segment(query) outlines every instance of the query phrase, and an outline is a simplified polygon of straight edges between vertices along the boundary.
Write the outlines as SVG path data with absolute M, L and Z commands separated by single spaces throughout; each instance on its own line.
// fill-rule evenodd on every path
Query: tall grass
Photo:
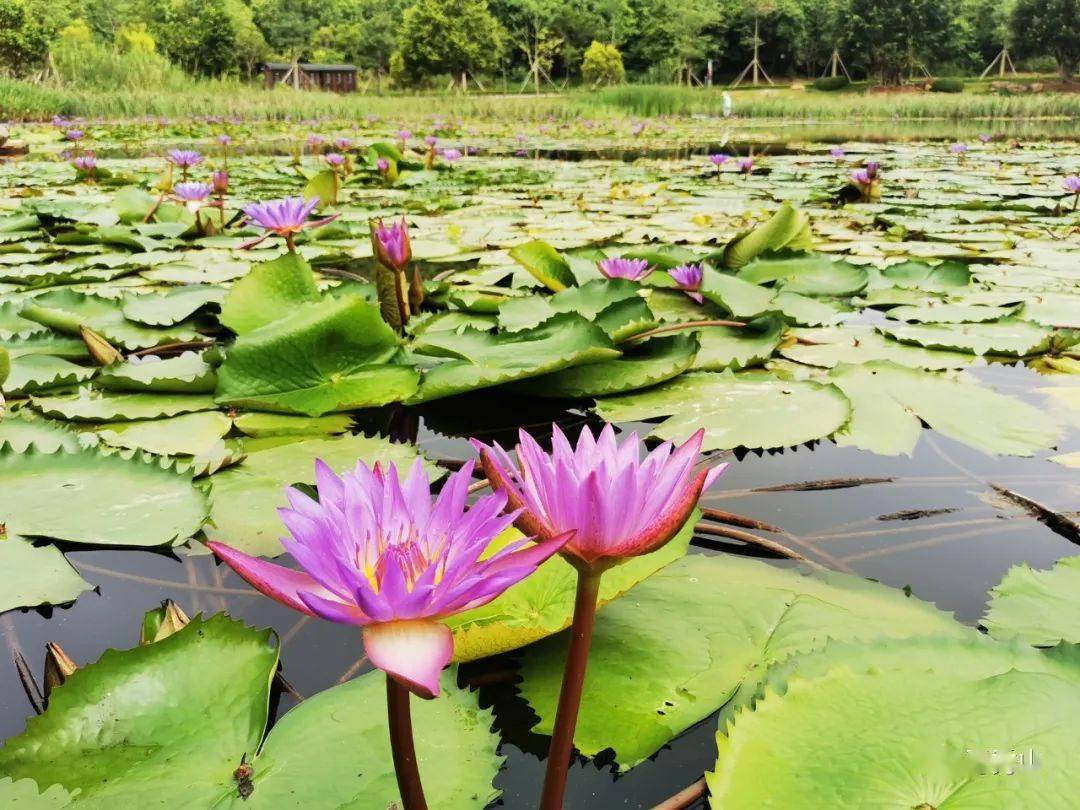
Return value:
M 872 93 L 860 92 L 824 93 L 811 90 L 758 89 L 733 92 L 734 112 L 740 117 L 757 118 L 836 120 L 879 119 L 888 120 L 996 118 L 1071 118 L 1080 116 L 1080 94 L 1019 94 L 967 93 L 952 95 L 921 93 Z M 724 91 L 720 88 L 693 88 L 657 85 L 625 85 L 603 89 L 588 101 L 594 108 L 611 107 L 638 116 L 721 114 Z
M 133 83 L 120 89 L 98 89 L 102 83 L 92 75 L 62 86 L 40 86 L 0 77 L 0 119 L 46 120 L 57 114 L 98 118 L 166 117 L 176 119 L 214 115 L 255 120 L 317 119 L 358 120 L 370 115 L 411 121 L 438 115 L 450 119 L 459 116 L 470 120 L 537 121 L 552 117 L 563 121 L 583 117 L 609 118 L 700 115 L 720 115 L 722 108 L 722 90 L 652 85 L 628 85 L 596 91 L 579 90 L 541 96 L 481 94 L 465 96 L 441 94 L 338 95 L 280 87 L 273 90 L 231 79 L 194 80 L 169 68 L 146 85 Z M 1036 94 L 1000 95 L 989 93 L 936 94 L 922 93 L 881 94 L 860 92 L 826 93 L 811 90 L 761 89 L 734 92 L 734 113 L 741 119 L 767 119 L 801 121 L 885 121 L 1080 118 L 1080 94 Z M 124 74 L 128 67 L 109 60 L 97 68 Z

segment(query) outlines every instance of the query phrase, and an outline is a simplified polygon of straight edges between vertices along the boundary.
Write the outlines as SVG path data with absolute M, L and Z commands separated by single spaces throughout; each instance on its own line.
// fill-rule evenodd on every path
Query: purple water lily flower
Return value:
M 381 174 L 385 174 L 389 171 L 390 165 L 389 160 L 384 157 L 379 157 L 376 161 L 376 165 L 377 171 Z
M 173 194 L 179 199 L 186 202 L 196 202 L 205 200 L 209 198 L 213 190 L 210 184 L 199 182 L 182 182 L 177 184 L 173 188 Z
M 398 141 L 405 142 L 412 138 L 412 132 L 407 129 L 399 129 L 395 134 Z
M 680 290 L 684 292 L 698 304 L 704 304 L 704 298 L 699 291 L 701 287 L 704 275 L 704 267 L 700 264 L 682 264 L 667 271 Z
M 65 132 L 64 136 L 67 141 L 77 142 L 81 140 L 85 137 L 85 133 L 79 129 L 70 129 Z
M 429 699 L 440 694 L 439 674 L 453 656 L 453 635 L 441 619 L 490 602 L 561 549 L 570 537 L 570 532 L 534 544 L 522 539 L 481 560 L 488 545 L 520 516 L 516 509 L 504 515 L 508 500 L 505 492 L 494 492 L 478 499 L 471 507 L 466 504 L 474 463 L 470 461 L 448 479 L 434 500 L 427 472 L 418 458 L 402 482 L 394 466 L 369 468 L 363 461 L 339 478 L 322 460 L 316 460 L 317 501 L 295 488 L 286 489 L 290 506 L 278 510 L 290 536 L 281 541 L 302 570 L 284 567 L 246 554 L 219 542 L 209 542 L 210 548 L 252 586 L 274 599 L 306 615 L 363 627 L 363 646 L 370 661 L 418 696 Z
M 992 136 L 987 133 L 982 133 L 978 135 L 979 141 L 984 144 L 988 143 L 992 140 Z
M 224 146 L 228 146 L 232 144 L 233 140 L 231 136 L 224 133 L 217 136 L 217 141 L 220 145 Z
M 722 153 L 718 153 L 716 154 L 710 154 L 709 157 L 710 162 L 719 169 L 722 166 L 730 159 L 729 155 Z
M 201 163 L 203 159 L 200 153 L 194 150 L 188 150 L 172 149 L 167 154 L 167 159 L 174 165 L 182 170 L 186 171 Z
M 329 166 L 335 169 L 339 168 L 345 163 L 345 157 L 338 153 L 332 152 L 325 155 L 325 160 Z
M 336 148 L 343 152 L 347 151 L 351 148 L 353 141 L 348 138 L 342 137 L 335 140 L 335 144 Z
M 381 219 L 372 223 L 372 230 L 374 237 L 373 243 L 376 253 L 376 258 L 385 266 L 398 272 L 403 272 L 411 259 L 411 242 L 405 217 L 402 215 L 401 219 L 387 226 Z
M 1080 176 L 1073 175 L 1075 176 L 1069 176 L 1064 179 L 1062 185 L 1065 190 L 1070 193 L 1080 193 Z
M 845 157 L 846 153 L 840 146 L 834 146 L 829 149 L 830 154 L 834 159 L 841 160 Z
M 462 158 L 462 152 L 455 148 L 444 148 L 441 152 L 442 158 L 448 163 L 452 165 Z
M 636 122 L 631 126 L 631 131 L 632 135 L 636 137 L 641 135 L 646 128 L 646 122 Z
M 852 172 L 851 177 L 852 181 L 858 185 L 863 186 L 868 186 L 874 181 L 867 169 L 863 168 L 864 169 L 858 169 Z
M 744 174 L 749 175 L 753 172 L 754 166 L 754 162 L 753 158 L 747 157 L 739 160 L 738 165 L 739 171 Z
M 650 553 L 669 541 L 687 520 L 701 494 L 710 487 L 727 465 L 722 464 L 708 471 L 694 472 L 705 435 L 701 429 L 680 447 L 668 441 L 642 456 L 645 445 L 634 432 L 617 444 L 613 427 L 608 423 L 595 439 L 588 426 L 582 430 L 575 448 L 557 426 L 553 426 L 552 451 L 547 454 L 527 432 L 520 430 L 515 460 L 497 443 L 489 447 L 473 438 L 472 445 L 480 453 L 482 466 L 494 490 L 507 492 L 510 508 L 520 511 L 515 523 L 524 533 L 551 539 L 574 531 L 561 553 L 576 564 L 608 566 L 623 558 Z
M 309 147 L 316 148 L 322 145 L 326 140 L 321 136 L 316 134 L 312 134 L 307 137 L 306 142 Z
M 427 135 L 424 139 L 425 144 L 430 148 L 434 148 L 438 142 L 438 138 L 433 135 Z
M 646 259 L 632 259 L 615 257 L 604 259 L 598 262 L 597 266 L 602 275 L 609 279 L 627 279 L 633 281 L 639 281 L 649 275 L 653 270 Z
M 954 154 L 961 156 L 965 155 L 968 151 L 968 147 L 965 143 L 958 142 L 954 143 L 950 146 L 950 151 Z
M 317 220 L 308 220 L 311 214 L 319 204 L 320 200 L 316 197 L 309 200 L 299 196 L 252 204 L 244 207 L 243 211 L 249 223 L 266 231 L 261 237 L 240 247 L 248 248 L 260 243 L 272 234 L 276 234 L 284 238 L 290 251 L 295 249 L 293 240 L 296 234 L 307 228 L 316 228 L 331 222 L 340 215 L 336 214 Z

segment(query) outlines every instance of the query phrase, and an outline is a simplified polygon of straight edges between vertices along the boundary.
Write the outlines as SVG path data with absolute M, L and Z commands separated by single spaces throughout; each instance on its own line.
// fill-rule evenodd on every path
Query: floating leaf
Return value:
M 920 420 L 944 435 L 988 453 L 1029 456 L 1036 450 L 1051 447 L 1057 442 L 1060 427 L 1041 410 L 1019 400 L 984 387 L 966 377 L 952 377 L 909 368 L 882 361 L 874 361 L 855 366 L 838 366 L 829 376 L 852 403 L 852 419 L 836 436 L 836 442 L 891 455 L 911 453 L 921 432 Z
M 160 419 L 105 423 L 95 428 L 96 433 L 106 444 L 116 447 L 143 450 L 156 454 L 201 456 L 211 451 L 231 429 L 232 422 L 225 414 L 215 411 L 205 411 Z
M 1046 351 L 1049 347 L 1053 332 L 1045 327 L 1016 319 L 1005 319 L 994 323 L 948 324 L 929 324 L 880 327 L 884 333 L 902 342 L 912 343 L 929 348 L 967 351 L 977 355 L 987 354 L 1023 357 Z
M 1062 642 L 1080 644 L 1080 556 L 1062 558 L 1049 570 L 1033 570 L 1026 562 L 1011 568 L 1000 583 L 992 590 L 987 614 L 981 623 L 993 637 L 1001 639 L 1015 638 L 1027 644 L 1049 647 Z
M 867 286 L 867 274 L 864 268 L 843 261 L 839 261 L 821 254 L 806 254 L 773 258 L 758 259 L 744 266 L 738 273 L 738 278 L 756 284 L 772 283 L 788 292 L 814 296 L 850 296 L 860 292 Z
M 691 372 L 662 385 L 645 391 L 598 399 L 596 409 L 603 418 L 615 422 L 636 421 L 668 416 L 651 434 L 659 438 L 682 442 L 700 428 L 706 429 L 703 449 L 762 448 L 785 447 L 828 436 L 847 422 L 851 410 L 847 400 L 836 386 L 807 381 L 785 381 L 761 374 L 737 375 L 730 373 Z
M 923 323 L 975 323 L 995 321 L 1008 316 L 1015 308 L 972 304 L 941 302 L 931 302 L 926 304 L 897 306 L 887 311 L 891 320 Z
M 847 575 L 820 571 L 794 571 L 728 555 L 710 556 L 694 554 L 674 562 L 599 611 L 574 744 L 588 756 L 611 747 L 621 768 L 630 768 L 724 705 L 744 683 L 757 683 L 770 663 L 822 647 L 828 638 L 867 640 L 882 636 L 898 637 L 934 633 L 964 638 L 973 632 L 928 604 L 881 585 Z M 565 661 L 565 633 L 526 648 L 522 660 L 520 692 L 540 718 L 537 731 L 550 734 Z
M 214 409 L 216 405 L 210 396 L 157 393 L 107 393 L 84 390 L 73 396 L 33 397 L 30 404 L 44 415 L 76 421 L 101 422 L 121 420 L 149 419 Z
M 59 549 L 51 545 L 35 546 L 27 540 L 9 532 L 5 535 L 0 534 L 0 612 L 21 608 L 69 603 L 75 600 L 78 595 L 92 587 L 68 563 Z
M 239 337 L 218 372 L 217 401 L 227 405 L 318 416 L 329 412 L 377 406 L 407 398 L 416 390 L 418 374 L 412 367 L 395 363 L 401 340 L 381 318 L 377 307 L 360 299 L 352 297 L 303 306 L 293 314 Z
M 1001 808 L 1032 807 L 1067 807 L 1077 788 L 1076 757 L 1071 753 L 1080 716 L 1080 691 L 1074 678 L 1014 668 L 1020 659 L 1011 654 L 1002 655 L 997 667 L 968 652 L 975 642 L 927 641 L 922 654 L 893 655 L 884 669 L 875 655 L 860 665 L 838 665 L 815 677 L 791 677 L 782 696 L 771 692 L 750 711 L 740 712 L 726 735 L 718 735 L 719 756 L 715 772 L 706 774 L 712 803 L 725 807 L 796 806 L 860 806 Z
M 698 332 L 701 347 L 692 366 L 693 370 L 707 371 L 740 370 L 747 367 L 761 364 L 770 357 L 781 340 L 784 329 L 784 322 L 776 316 L 765 316 L 742 327 L 707 327 Z
M 10 373 L 2 385 L 4 392 L 10 395 L 23 395 L 51 388 L 76 384 L 87 380 L 95 374 L 95 369 L 77 365 L 61 358 L 42 354 L 29 354 L 15 358 L 10 364 Z
M 213 392 L 216 387 L 216 375 L 212 366 L 207 363 L 201 353 L 188 351 L 174 357 L 162 359 L 152 355 L 145 357 L 131 357 L 124 363 L 106 368 L 100 374 L 95 382 L 98 387 L 112 391 L 140 392 L 203 393 Z
M 321 300 L 310 265 L 300 256 L 294 253 L 287 253 L 272 261 L 253 265 L 248 274 L 234 284 L 222 302 L 220 322 L 236 333 L 243 335 L 294 313 L 298 306 L 305 303 L 313 303 Z
M 413 350 L 427 355 L 455 358 L 426 370 L 417 393 L 410 402 L 425 402 L 464 392 L 538 376 L 563 369 L 618 357 L 619 352 L 600 328 L 576 314 L 566 313 L 554 316 L 538 327 L 517 332 L 494 335 L 486 332 L 468 329 L 459 334 L 442 332 L 424 334 L 413 343 Z
M 509 251 L 509 255 L 551 291 L 558 292 L 576 285 L 576 279 L 565 259 L 546 242 L 536 240 L 515 246 Z
M 209 511 L 205 494 L 193 485 L 191 477 L 138 454 L 130 458 L 91 450 L 45 453 L 32 448 L 21 454 L 0 447 L 0 511 L 9 532 L 29 536 L 41 536 L 74 543 L 125 546 L 162 546 L 185 540 L 199 530 Z
M 226 295 L 224 288 L 207 284 L 183 286 L 170 289 L 162 294 L 154 293 L 139 295 L 130 295 L 123 301 L 122 310 L 123 314 L 127 319 L 151 326 L 171 326 L 184 321 L 209 304 L 220 304 Z
M 335 414 L 319 417 L 309 417 L 279 414 L 261 413 L 246 413 L 235 417 L 234 423 L 238 430 L 251 437 L 290 436 L 318 436 L 338 434 L 347 432 L 352 423 L 352 417 L 345 414 Z
M 843 364 L 852 364 L 883 360 L 910 367 L 937 370 L 966 367 L 971 364 L 973 358 L 969 354 L 940 350 L 926 349 L 892 340 L 867 327 L 845 325 L 841 327 L 792 330 L 791 335 L 805 341 L 783 347 L 779 353 L 789 359 L 809 365 L 830 368 Z
M 786 249 L 795 251 L 808 249 L 810 242 L 810 224 L 806 215 L 794 209 L 788 202 L 784 202 L 769 220 L 753 229 L 737 236 L 722 251 L 722 264 L 727 269 L 740 269 L 764 253 Z

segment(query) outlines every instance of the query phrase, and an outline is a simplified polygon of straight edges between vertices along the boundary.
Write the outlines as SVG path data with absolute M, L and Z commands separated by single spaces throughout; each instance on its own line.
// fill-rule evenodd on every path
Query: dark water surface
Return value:
M 1074 472 L 1044 458 L 993 458 L 925 429 L 913 458 L 884 457 L 824 442 L 780 452 L 728 457 L 732 465 L 705 504 L 775 523 L 800 540 L 807 555 L 830 566 L 902 587 L 973 624 L 982 616 L 988 591 L 1011 566 L 1025 560 L 1039 569 L 1077 551 L 1073 543 L 1019 510 L 994 502 L 991 481 L 1062 511 L 1076 510 L 1080 501 L 1080 482 Z M 67 557 L 87 580 L 100 586 L 65 610 L 11 612 L 0 618 L 5 654 L 0 663 L 0 740 L 18 733 L 32 712 L 11 662 L 11 651 L 20 649 L 39 673 L 46 641 L 58 642 L 79 664 L 94 661 L 108 647 L 127 648 L 137 644 L 141 613 L 173 598 L 189 613 L 225 611 L 257 627 L 272 626 L 280 636 L 284 674 L 302 695 L 311 695 L 365 670 L 358 630 L 303 617 L 261 596 L 209 556 L 180 556 L 136 550 L 71 550 Z M 582 764 L 572 769 L 567 808 L 648 808 L 698 779 L 715 760 L 715 719 L 709 718 L 628 774 L 615 778 L 609 765 Z M 517 423 L 543 433 L 555 418 L 570 431 L 586 421 L 582 415 L 526 401 L 477 394 L 420 412 L 419 442 L 432 457 L 465 458 L 471 453 L 462 436 L 473 435 L 509 442 Z M 547 739 L 529 732 L 533 717 L 508 683 L 481 687 L 481 701 L 496 706 L 507 766 L 497 779 L 506 808 L 532 807 L 542 779 Z M 1029 400 L 1031 389 L 1050 383 L 1024 367 L 993 366 L 971 370 L 986 383 Z M 887 482 L 820 491 L 754 492 L 758 488 L 804 481 L 845 478 L 891 478 Z M 513 668 L 513 655 L 461 668 L 465 681 Z M 916 519 L 878 519 L 909 510 L 954 510 Z M 284 695 L 278 707 L 279 716 L 294 704 Z M 1075 438 L 1058 453 L 1080 448 Z

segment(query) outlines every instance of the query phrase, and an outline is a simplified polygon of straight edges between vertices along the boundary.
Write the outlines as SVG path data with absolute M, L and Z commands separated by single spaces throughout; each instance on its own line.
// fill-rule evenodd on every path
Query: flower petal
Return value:
M 363 631 L 364 648 L 370 661 L 419 697 L 429 699 L 438 696 L 440 689 L 440 672 L 450 662 L 453 652 L 453 636 L 448 627 L 435 621 L 419 619 L 380 623 L 366 626 Z
M 214 554 L 229 565 L 235 572 L 256 589 L 279 602 L 308 615 L 315 616 L 315 612 L 302 601 L 299 595 L 299 591 L 329 595 L 330 593 L 305 572 L 285 567 L 251 556 L 218 542 L 208 542 L 207 544 Z

